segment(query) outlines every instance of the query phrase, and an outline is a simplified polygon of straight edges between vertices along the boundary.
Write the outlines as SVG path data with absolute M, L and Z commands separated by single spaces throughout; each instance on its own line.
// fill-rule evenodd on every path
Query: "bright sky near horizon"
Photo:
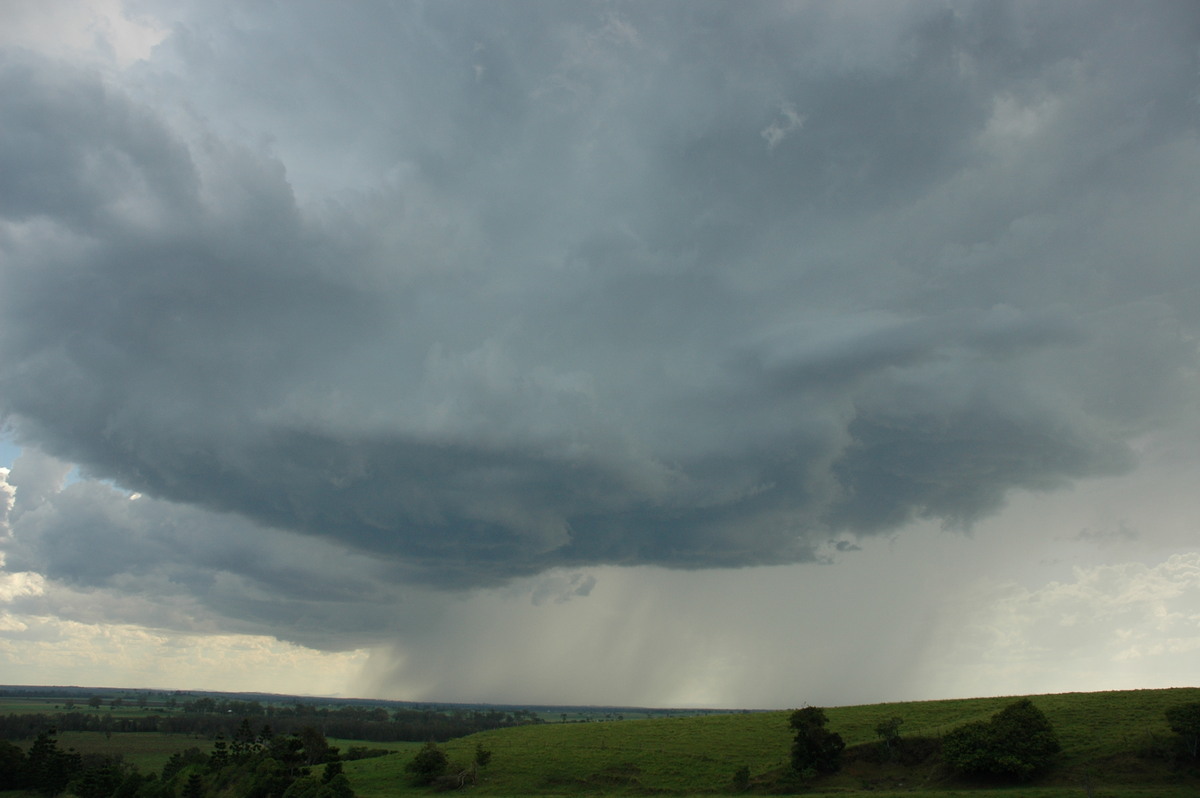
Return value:
M 785 708 L 945 697 L 1195 685 L 1200 666 L 1200 52 L 1200 6 L 1170 2 L 506 2 L 247 3 L 230 0 L 0 0 L 0 682 L 229 690 L 503 703 Z

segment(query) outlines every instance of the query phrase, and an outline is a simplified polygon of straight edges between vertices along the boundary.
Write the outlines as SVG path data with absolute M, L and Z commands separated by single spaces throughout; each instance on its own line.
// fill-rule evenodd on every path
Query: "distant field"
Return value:
M 135 765 L 144 773 L 159 773 L 172 754 L 195 746 L 206 752 L 212 749 L 212 741 L 183 734 L 135 733 L 114 733 L 107 735 L 101 732 L 63 732 L 58 735 L 59 745 L 64 748 L 73 748 L 81 753 L 120 755 L 124 761 Z
M 72 704 L 62 698 L 34 698 L 0 697 L 0 714 L 28 714 L 65 712 L 108 713 L 124 717 L 132 717 L 166 713 L 172 711 L 163 706 L 150 704 L 142 708 L 132 701 L 123 702 L 122 706 L 113 708 L 107 699 L 100 708 L 90 707 L 86 701 L 75 700 Z

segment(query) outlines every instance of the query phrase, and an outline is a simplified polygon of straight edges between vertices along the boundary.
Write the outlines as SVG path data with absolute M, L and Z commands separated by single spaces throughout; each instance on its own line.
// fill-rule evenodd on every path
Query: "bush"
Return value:
M 964 775 L 1010 781 L 1024 781 L 1049 767 L 1061 749 L 1052 727 L 1045 715 L 1026 698 L 996 713 L 990 720 L 970 723 L 955 729 L 945 736 L 942 747 L 944 760 L 954 770 Z
M 1194 760 L 1200 757 L 1200 703 L 1189 703 L 1172 707 L 1166 710 L 1165 715 L 1171 729 L 1178 737 L 1178 743 L 1181 754 L 1184 758 Z
M 748 766 L 743 765 L 736 770 L 733 777 L 732 782 L 733 789 L 738 792 L 743 792 L 749 789 L 750 783 L 750 770 Z
M 432 784 L 447 772 L 448 764 L 448 759 L 445 753 L 431 741 L 423 747 L 405 767 L 405 771 L 412 775 L 414 784 L 425 786 Z
M 790 719 L 790 725 L 796 732 L 792 748 L 792 765 L 794 770 L 800 773 L 827 774 L 837 772 L 841 766 L 841 757 L 845 744 L 841 736 L 824 729 L 827 719 L 823 710 L 817 707 L 808 707 L 794 711 Z

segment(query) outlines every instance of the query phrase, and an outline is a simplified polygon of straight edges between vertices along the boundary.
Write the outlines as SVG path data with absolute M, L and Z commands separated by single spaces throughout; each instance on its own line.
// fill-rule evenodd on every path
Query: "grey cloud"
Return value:
M 118 621 L 168 629 L 203 632 L 217 629 L 271 634 L 319 648 L 336 649 L 389 640 L 408 622 L 391 609 L 405 600 L 395 586 L 400 574 L 385 565 L 317 540 L 296 541 L 291 535 L 230 516 L 144 497 L 134 497 L 109 485 L 85 479 L 37 494 L 30 474 L 56 467 L 60 478 L 65 465 L 26 450 L 14 465 L 9 479 L 17 489 L 4 552 L 6 571 L 33 571 L 46 577 L 54 589 L 12 601 L 15 611 L 62 617 L 88 623 Z
M 121 83 L 15 52 L 1 60 L 0 219 L 0 410 L 23 441 L 148 498 L 120 505 L 95 485 L 73 486 L 22 519 L 14 562 L 83 588 L 137 576 L 201 597 L 215 613 L 267 618 L 283 606 L 250 596 L 306 582 L 318 598 L 289 610 L 292 625 L 388 597 L 388 580 L 469 588 L 562 567 L 636 563 L 692 568 L 809 561 L 831 536 L 886 533 L 918 517 L 968 527 L 1018 489 L 1043 490 L 1129 467 L 1128 436 L 1176 413 L 1193 385 L 1196 329 L 1191 181 L 1196 176 L 1194 19 L 1170 3 L 1094 14 L 1091 6 L 889 4 L 888 23 L 850 19 L 842 9 L 712 4 L 522 4 L 338 7 L 302 3 L 291 13 L 183 4 L 171 36 Z M 346 594 L 284 561 L 251 572 L 219 563 L 294 540 L 377 561 L 380 573 Z M 804 119 L 772 143 L 762 137 L 784 108 Z M 206 565 L 172 584 L 176 545 Z M 61 545 L 67 539 L 108 545 L 111 557 Z M 1139 320 L 1149 302 L 1159 323 Z

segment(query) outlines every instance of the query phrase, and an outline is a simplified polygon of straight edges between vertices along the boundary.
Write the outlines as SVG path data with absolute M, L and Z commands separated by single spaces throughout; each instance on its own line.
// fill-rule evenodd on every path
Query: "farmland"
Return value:
M 993 785 L 967 782 L 953 775 L 936 756 L 914 763 L 885 762 L 870 754 L 880 743 L 876 728 L 888 719 L 901 717 L 903 738 L 935 740 L 962 724 L 987 719 L 1014 698 L 981 698 L 826 708 L 829 729 L 841 735 L 847 745 L 844 768 L 832 775 L 800 780 L 790 767 L 789 711 L 733 712 L 656 717 L 597 711 L 576 716 L 609 719 L 584 721 L 560 711 L 558 722 L 530 722 L 454 738 L 440 744 L 451 762 L 476 774 L 469 791 L 485 795 L 711 794 L 735 792 L 734 773 L 744 767 L 749 775 L 743 790 L 751 794 L 789 793 L 887 796 L 919 792 L 933 797 L 1002 795 L 1029 798 L 1084 794 L 1115 797 L 1194 795 L 1200 785 L 1194 769 L 1182 768 L 1162 755 L 1173 736 L 1163 713 L 1171 706 L 1200 701 L 1200 689 L 1179 689 L 1043 695 L 1032 698 L 1053 725 L 1063 749 L 1054 767 L 1029 784 L 997 791 Z M 60 744 L 84 754 L 115 755 L 145 773 L 159 772 L 172 754 L 193 747 L 209 752 L 214 739 L 201 734 L 70 731 L 59 734 Z M 346 752 L 353 748 L 372 748 L 374 756 L 344 762 L 344 772 L 359 798 L 429 794 L 430 788 L 412 786 L 405 768 L 423 745 L 417 741 L 372 742 L 331 736 L 329 742 Z M 8 697 L 0 705 L 0 712 L 11 714 L 64 712 L 62 699 Z M 162 708 L 124 704 L 113 709 L 110 698 L 107 707 L 86 710 L 99 714 L 147 715 Z M 472 767 L 473 756 L 481 747 L 492 754 L 485 767 Z

